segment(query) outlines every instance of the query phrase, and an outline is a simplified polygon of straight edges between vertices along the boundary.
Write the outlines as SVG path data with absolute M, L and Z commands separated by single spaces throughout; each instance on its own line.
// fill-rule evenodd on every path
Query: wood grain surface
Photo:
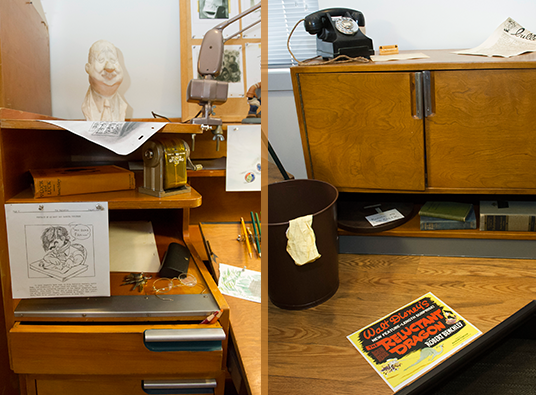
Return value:
M 415 95 L 414 78 L 412 73 L 318 73 L 300 75 L 298 82 L 303 106 L 302 139 L 308 142 L 305 153 L 309 177 L 329 182 L 340 188 L 350 188 L 355 187 L 379 189 L 424 190 L 424 145 L 422 121 L 415 116 Z
M 261 395 L 261 304 L 238 298 L 224 295 L 230 309 L 230 331 L 236 348 L 247 389 L 249 395 Z M 241 233 L 239 223 L 201 223 L 200 228 L 205 240 L 209 241 L 212 251 L 217 255 L 216 262 L 211 262 L 217 277 L 219 277 L 219 262 L 256 271 L 261 271 L 261 259 L 255 256 L 253 251 L 253 258 L 249 257 L 244 243 L 237 241 L 237 236 Z M 247 227 L 252 228 L 251 220 L 244 218 Z
M 340 286 L 338 292 L 327 302 L 308 310 L 296 311 L 282 310 L 269 303 L 268 368 L 270 394 L 359 394 L 386 395 L 394 393 L 348 340 L 347 336 L 425 294 L 430 291 L 484 333 L 488 331 L 534 299 L 536 294 L 536 265 L 534 260 L 518 260 L 405 256 L 357 255 L 345 254 L 339 256 Z
M 30 1 L 2 1 L 0 5 L 1 68 L 0 85 L 0 106 L 18 110 L 22 110 L 49 115 L 52 113 L 50 72 L 50 51 L 48 27 Z
M 536 170 L 536 143 L 534 139 L 533 126 L 536 120 L 536 70 L 453 70 L 432 72 L 433 114 L 426 119 L 425 126 L 426 130 L 428 182 L 429 187 L 448 188 L 536 188 L 536 181 L 533 175 Z

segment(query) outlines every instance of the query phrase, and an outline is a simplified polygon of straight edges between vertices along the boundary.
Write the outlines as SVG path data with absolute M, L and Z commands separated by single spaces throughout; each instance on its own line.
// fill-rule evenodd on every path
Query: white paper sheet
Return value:
M 99 296 L 110 296 L 108 209 L 108 202 L 86 202 L 82 203 L 49 203 L 9 204 L 5 205 L 13 298 L 37 298 Z
M 245 47 L 246 67 L 247 74 L 246 79 L 247 84 L 246 85 L 248 89 L 255 84 L 261 82 L 261 43 L 246 43 Z
M 453 52 L 457 54 L 474 55 L 505 57 L 506 58 L 519 55 L 528 52 L 532 52 L 536 51 L 536 35 L 532 33 L 516 22 L 512 18 L 507 18 L 492 34 L 484 43 L 477 47 L 471 49 Z
M 133 152 L 159 130 L 165 126 L 166 122 L 103 122 L 81 121 L 54 121 L 44 120 L 41 122 L 46 122 L 58 126 L 106 148 L 120 155 L 127 155 Z
M 249 300 L 254 302 L 261 303 L 261 274 L 260 272 L 239 268 L 221 263 L 219 266 L 220 275 L 218 283 L 218 288 L 222 294 L 237 297 L 243 299 Z
M 261 125 L 229 125 L 227 131 L 227 157 L 226 180 L 226 191 L 261 191 Z
M 160 267 L 160 262 L 152 225 L 150 221 L 112 221 L 109 226 L 110 250 L 110 270 L 114 272 L 138 272 L 151 273 L 158 272 Z
M 383 61 L 401 60 L 418 59 L 424 58 L 428 58 L 430 57 L 422 53 L 406 53 L 404 54 L 380 55 L 375 55 L 371 56 L 371 60 L 376 61 L 374 62 Z

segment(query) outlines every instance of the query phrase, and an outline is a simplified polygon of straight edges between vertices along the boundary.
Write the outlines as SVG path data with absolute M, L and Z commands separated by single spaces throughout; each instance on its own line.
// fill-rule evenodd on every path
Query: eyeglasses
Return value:
M 166 294 L 170 292 L 175 288 L 181 287 L 183 286 L 191 288 L 198 286 L 198 285 L 204 287 L 199 294 L 205 293 L 206 289 L 203 284 L 198 284 L 197 280 L 195 276 L 191 274 L 187 274 L 183 273 L 177 277 L 171 278 L 159 278 L 153 282 L 153 288 L 156 296 L 160 299 L 170 301 L 174 300 L 170 298 L 166 298 L 159 296 L 162 294 Z

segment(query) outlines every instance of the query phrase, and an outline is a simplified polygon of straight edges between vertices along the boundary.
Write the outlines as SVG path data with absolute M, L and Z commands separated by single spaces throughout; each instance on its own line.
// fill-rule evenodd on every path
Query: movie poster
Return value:
M 397 391 L 481 335 L 480 331 L 464 319 L 452 309 L 432 294 L 428 293 L 420 298 L 358 331 L 348 336 L 350 341 L 380 375 L 393 391 Z

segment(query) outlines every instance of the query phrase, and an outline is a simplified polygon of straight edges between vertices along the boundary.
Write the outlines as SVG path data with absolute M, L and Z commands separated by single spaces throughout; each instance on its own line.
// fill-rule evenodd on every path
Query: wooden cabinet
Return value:
M 188 193 L 161 198 L 141 194 L 135 190 L 35 199 L 31 193 L 29 169 L 78 165 L 80 157 L 100 164 L 102 150 L 69 132 L 38 121 L 39 115 L 6 110 L 0 110 L 0 198 L 3 204 L 25 203 L 107 201 L 110 221 L 152 221 L 160 260 L 171 242 L 187 245 L 192 255 L 188 272 L 196 277 L 197 285 L 193 287 L 177 287 L 164 299 L 155 296 L 151 283 L 157 277 L 155 272 L 142 293 L 120 286 L 126 273 L 110 273 L 111 297 L 13 300 L 11 293 L 10 269 L 4 209 L 0 214 L 4 223 L 0 228 L 0 251 L 2 287 L 12 369 L 21 376 L 23 394 L 55 394 L 94 393 L 107 394 L 178 393 L 200 393 L 223 394 L 229 329 L 229 308 L 190 239 L 190 212 L 201 205 L 202 197 L 194 188 Z M 199 323 L 211 313 L 221 308 L 224 312 L 217 322 L 209 325 Z M 158 133 L 181 133 L 182 127 L 171 124 Z M 141 159 L 141 149 L 127 158 L 116 156 L 115 161 Z M 202 132 L 191 130 L 191 125 L 185 125 L 188 134 Z M 140 171 L 136 176 L 140 186 L 142 175 Z
M 483 200 L 509 199 L 532 200 L 536 190 L 536 54 L 526 54 L 508 59 L 457 55 L 448 50 L 423 51 L 427 58 L 385 62 L 364 62 L 325 64 L 311 64 L 290 68 L 308 177 L 329 182 L 352 199 L 364 202 L 411 202 L 421 204 L 428 200 L 456 200 L 474 203 L 478 214 L 478 201 Z M 374 234 L 380 236 L 536 240 L 534 232 L 482 232 L 475 230 L 420 231 L 419 220 L 418 215 L 400 227 Z
M 330 182 L 341 191 L 356 192 L 398 192 L 482 194 L 533 194 L 536 190 L 536 138 L 536 55 L 528 54 L 508 59 L 456 55 L 446 50 L 424 51 L 428 58 L 403 61 L 303 66 L 291 69 L 308 177 Z

